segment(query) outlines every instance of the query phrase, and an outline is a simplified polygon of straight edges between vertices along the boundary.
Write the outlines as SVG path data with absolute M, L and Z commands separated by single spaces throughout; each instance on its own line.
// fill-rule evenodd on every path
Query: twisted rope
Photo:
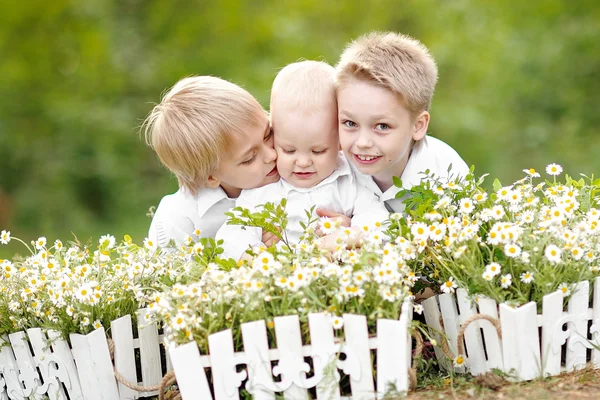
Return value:
M 158 396 L 159 400 L 181 400 L 181 394 L 177 391 L 166 391 L 169 397 L 165 397 L 165 390 L 176 383 L 174 371 L 171 371 L 164 375 L 159 385 L 149 386 L 141 386 L 130 382 L 118 372 L 114 366 L 113 367 L 114 375 L 118 382 L 131 389 L 140 392 L 147 392 L 158 391 Z M 114 354 L 115 346 L 114 342 L 111 338 L 107 338 L 111 361 L 114 361 Z
M 409 388 L 414 391 L 417 385 L 417 365 L 415 360 L 421 357 L 423 352 L 424 344 L 423 338 L 420 332 L 416 329 L 410 334 L 416 341 L 416 347 L 413 356 L 413 363 L 412 368 L 408 369 L 409 379 Z
M 483 319 L 489 321 L 496 329 L 497 334 L 499 339 L 502 339 L 501 325 L 499 320 L 490 316 L 486 314 L 475 314 L 464 321 L 462 325 L 459 330 L 457 340 L 457 346 L 458 356 L 464 356 L 464 335 L 465 331 L 469 324 L 477 320 Z

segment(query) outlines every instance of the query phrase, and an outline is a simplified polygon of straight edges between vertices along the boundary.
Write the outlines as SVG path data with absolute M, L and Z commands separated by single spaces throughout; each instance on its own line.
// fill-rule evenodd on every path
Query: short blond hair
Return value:
M 428 49 L 417 40 L 406 35 L 390 32 L 372 32 L 358 38 L 350 43 L 343 52 L 336 68 L 338 89 L 351 79 L 363 80 L 390 90 L 401 99 L 405 107 L 414 115 L 430 109 L 431 103 L 438 77 L 438 71 L 437 66 Z
M 281 104 L 291 108 L 299 108 L 311 110 L 320 108 L 332 102 L 337 106 L 335 90 L 335 69 L 330 65 L 321 61 L 314 61 L 306 60 L 289 64 L 280 70 L 273 82 L 271 91 L 270 108 L 271 114 L 276 105 Z
M 251 94 L 234 83 L 213 76 L 194 76 L 181 79 L 163 96 L 160 103 L 154 107 L 142 125 L 146 141 L 155 151 L 163 164 L 177 177 L 180 186 L 195 195 L 199 189 L 206 186 L 209 176 L 217 170 L 224 155 L 230 150 L 234 136 L 243 134 L 248 127 L 257 127 L 260 123 L 260 114 L 265 115 L 263 108 Z

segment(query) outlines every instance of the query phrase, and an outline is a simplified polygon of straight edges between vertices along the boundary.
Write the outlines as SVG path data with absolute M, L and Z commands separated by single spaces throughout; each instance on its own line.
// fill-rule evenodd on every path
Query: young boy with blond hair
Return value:
M 340 142 L 345 155 L 359 173 L 359 179 L 385 202 L 388 209 L 398 212 L 404 211 L 401 199 L 394 199 L 400 188 L 394 186 L 393 178 L 399 176 L 405 189 L 419 184 L 424 176 L 420 173 L 427 170 L 441 178 L 465 177 L 470 170 L 455 150 L 440 140 L 426 135 L 430 119 L 429 111 L 438 75 L 436 63 L 425 46 L 418 41 L 405 35 L 373 32 L 360 37 L 349 44 L 342 54 L 336 69 L 336 81 Z
M 350 217 L 352 226 L 375 228 L 377 223 L 388 219 L 389 215 L 384 206 L 370 190 L 359 184 L 347 160 L 339 150 L 337 111 L 334 82 L 335 69 L 324 62 L 304 61 L 290 64 L 282 69 L 273 82 L 270 106 L 272 124 L 277 155 L 277 168 L 281 177 L 277 183 L 242 192 L 235 205 L 254 210 L 259 205 L 269 202 L 277 202 L 287 198 L 286 212 L 288 217 L 286 235 L 290 242 L 297 242 L 303 232 L 299 222 L 306 219 L 305 211 L 315 206 Z M 217 239 L 224 239 L 225 256 L 239 259 L 248 247 L 261 244 L 260 230 L 233 225 L 224 225 L 217 235 Z
M 161 161 L 178 179 L 179 189 L 176 193 L 163 197 L 152 220 L 148 236 L 156 245 L 165 246 L 173 239 L 179 245 L 195 233 L 204 237 L 213 237 L 226 219 L 225 213 L 233 206 L 242 189 L 252 188 L 275 182 L 279 179 L 276 167 L 276 154 L 273 148 L 272 132 L 266 112 L 251 94 L 233 83 L 212 76 L 195 76 L 182 79 L 166 93 L 159 104 L 155 106 L 145 121 L 143 127 L 147 143 L 153 147 Z

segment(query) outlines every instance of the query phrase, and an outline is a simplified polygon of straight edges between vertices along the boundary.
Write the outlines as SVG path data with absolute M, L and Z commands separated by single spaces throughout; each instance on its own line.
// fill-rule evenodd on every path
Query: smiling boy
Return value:
M 436 64 L 426 47 L 416 40 L 405 35 L 373 32 L 363 36 L 350 43 L 343 53 L 337 67 L 336 83 L 338 107 L 339 135 L 341 146 L 346 156 L 360 173 L 358 178 L 385 202 L 389 209 L 397 212 L 404 211 L 400 199 L 394 199 L 400 188 L 394 187 L 393 178 L 400 177 L 404 188 L 409 188 L 420 183 L 423 177 L 421 172 L 428 170 L 440 178 L 463 177 L 469 172 L 468 167 L 455 150 L 440 140 L 426 135 L 430 119 L 429 111 L 438 75 Z

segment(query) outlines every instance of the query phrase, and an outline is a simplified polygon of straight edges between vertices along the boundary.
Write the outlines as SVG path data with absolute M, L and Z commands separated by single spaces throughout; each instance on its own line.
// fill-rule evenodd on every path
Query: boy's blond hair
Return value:
M 210 76 L 196 76 L 180 79 L 163 97 L 160 103 L 154 107 L 142 125 L 147 143 L 153 147 L 161 161 L 178 178 L 179 186 L 188 190 L 195 195 L 199 189 L 206 186 L 209 176 L 217 170 L 224 155 L 230 150 L 234 136 L 242 134 L 248 127 L 257 127 L 260 122 L 260 114 L 265 115 L 262 107 L 252 95 L 237 85 L 219 78 Z
M 330 65 L 324 62 L 306 60 L 289 64 L 280 70 L 273 82 L 271 91 L 270 108 L 272 114 L 279 104 L 288 109 L 300 108 L 311 110 L 311 111 L 332 103 L 337 106 L 335 91 L 335 69 Z
M 337 72 L 337 83 L 338 91 L 348 80 L 357 79 L 366 81 L 390 90 L 400 98 L 405 106 L 414 116 L 423 111 L 429 111 L 438 76 L 436 63 L 426 47 L 418 41 L 406 35 L 389 32 L 372 32 L 358 38 L 350 43 L 343 52 L 336 68 Z

